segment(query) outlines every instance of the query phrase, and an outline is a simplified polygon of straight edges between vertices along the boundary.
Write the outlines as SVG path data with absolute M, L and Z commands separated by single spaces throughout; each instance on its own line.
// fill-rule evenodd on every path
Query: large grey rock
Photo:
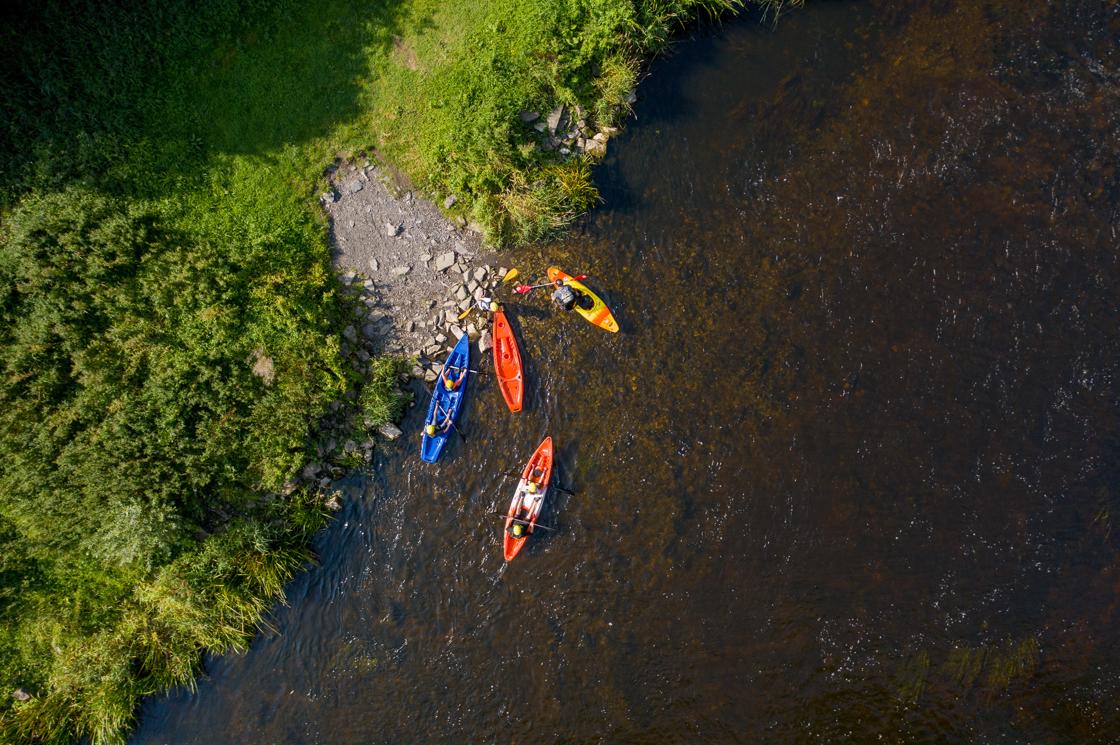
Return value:
M 479 283 L 484 282 L 488 274 L 488 269 L 485 267 L 479 267 L 474 270 L 473 274 L 473 278 Z
M 560 105 L 550 112 L 547 118 L 547 125 L 550 132 L 555 133 L 562 123 L 566 111 L 564 106 Z
M 388 422 L 379 426 L 377 430 L 378 434 L 387 440 L 397 440 L 403 433 L 399 428 L 393 424 Z
M 394 267 L 390 270 L 391 274 L 395 276 L 402 276 L 406 275 L 411 271 L 411 267 L 406 265 Z
M 371 323 L 368 323 L 363 326 L 362 331 L 364 336 L 368 339 L 372 339 L 376 338 L 377 334 L 377 326 Z
M 458 285 L 454 292 L 454 296 L 457 301 L 461 301 L 467 298 L 470 293 L 470 289 L 466 286 L 462 285 Z
M 491 349 L 493 345 L 491 332 L 487 329 L 484 329 L 478 339 L 478 348 L 481 353 L 485 353 Z
M 456 340 L 460 338 L 464 333 L 464 330 L 460 326 L 456 324 L 452 324 L 450 327 L 450 331 L 452 335 Z
M 472 279 L 466 284 L 467 293 L 474 294 L 479 287 L 479 282 Z
M 454 252 L 446 252 L 436 257 L 434 263 L 434 269 L 441 272 L 445 271 L 455 264 L 456 256 Z
M 379 266 L 377 258 L 371 258 L 369 261 L 369 265 L 372 271 L 378 271 Z
M 347 187 L 350 193 L 356 193 L 361 191 L 364 187 L 362 181 L 358 179 L 355 179 L 349 183 Z

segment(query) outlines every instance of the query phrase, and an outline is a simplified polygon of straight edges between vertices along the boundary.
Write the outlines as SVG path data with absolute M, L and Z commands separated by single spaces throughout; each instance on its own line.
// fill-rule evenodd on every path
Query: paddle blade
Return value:
M 469 315 L 473 308 L 473 306 L 471 306 L 457 316 L 457 320 L 463 320 Z
M 519 275 L 519 270 L 516 268 L 512 268 L 503 276 L 502 282 L 509 282 L 515 280 Z
M 527 285 L 520 285 L 514 288 L 514 292 L 518 294 L 524 294 L 530 292 L 534 287 Z

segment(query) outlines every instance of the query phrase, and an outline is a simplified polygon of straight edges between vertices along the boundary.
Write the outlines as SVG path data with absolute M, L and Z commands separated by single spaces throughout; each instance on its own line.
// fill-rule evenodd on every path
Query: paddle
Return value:
M 535 289 L 551 286 L 555 283 L 552 282 L 549 282 L 536 285 L 519 285 L 514 288 L 514 292 L 518 294 L 525 294 Z M 587 275 L 582 274 L 569 278 L 572 280 L 582 280 L 587 278 Z
M 577 492 L 571 490 L 561 486 L 558 484 L 553 483 L 547 488 L 554 488 L 559 491 L 563 492 L 572 496 L 576 496 Z M 520 473 L 507 472 L 506 475 L 520 479 L 522 477 Z
M 481 375 L 487 375 L 491 373 L 484 371 L 479 371 L 474 369 L 458 367 L 456 366 L 450 365 L 446 368 L 454 370 L 465 370 L 470 373 Z
M 538 523 L 532 524 L 528 521 L 517 518 L 510 518 L 514 522 L 515 522 L 527 525 L 532 525 L 532 527 L 537 528 L 537 527 L 551 531 L 558 531 L 558 528 L 551 527 Z M 509 516 L 501 513 L 492 513 L 493 515 L 505 518 L 509 518 Z

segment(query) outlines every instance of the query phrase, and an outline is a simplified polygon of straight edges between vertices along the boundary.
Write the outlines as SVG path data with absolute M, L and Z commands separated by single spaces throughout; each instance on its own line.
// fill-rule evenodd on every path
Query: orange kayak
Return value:
M 587 320 L 593 324 L 613 333 L 619 332 L 619 326 L 612 313 L 602 299 L 581 282 L 554 266 L 548 268 L 547 273 L 550 282 L 556 285 L 565 284 L 576 290 L 581 298 L 581 302 L 577 303 L 574 309 Z
M 509 562 L 516 556 L 534 529 L 547 493 L 550 480 L 553 460 L 553 446 L 551 437 L 546 437 L 533 454 L 524 468 L 508 512 L 505 523 L 503 547 L 505 561 Z M 517 519 L 524 527 L 521 537 L 516 537 L 510 532 Z
M 519 347 L 503 310 L 499 310 L 493 313 L 493 357 L 498 386 L 511 412 L 520 412 L 523 404 L 524 387 L 522 362 Z

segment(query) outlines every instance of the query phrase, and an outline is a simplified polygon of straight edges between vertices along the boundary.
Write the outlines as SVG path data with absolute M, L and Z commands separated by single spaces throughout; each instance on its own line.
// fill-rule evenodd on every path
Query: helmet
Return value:
M 446 377 L 445 377 L 443 381 L 446 390 L 450 391 L 454 389 L 454 384 L 452 380 Z
M 426 424 L 424 432 L 429 436 L 434 436 L 436 433 L 436 428 L 435 424 Z
M 491 301 L 490 306 L 489 305 L 491 313 L 492 312 L 497 312 L 500 308 L 499 304 L 495 301 Z
M 538 487 L 536 483 L 530 481 L 527 487 L 528 493 L 534 494 L 538 491 Z
M 520 523 L 515 523 L 512 527 L 512 531 L 515 536 L 519 537 L 524 531 L 523 525 Z

